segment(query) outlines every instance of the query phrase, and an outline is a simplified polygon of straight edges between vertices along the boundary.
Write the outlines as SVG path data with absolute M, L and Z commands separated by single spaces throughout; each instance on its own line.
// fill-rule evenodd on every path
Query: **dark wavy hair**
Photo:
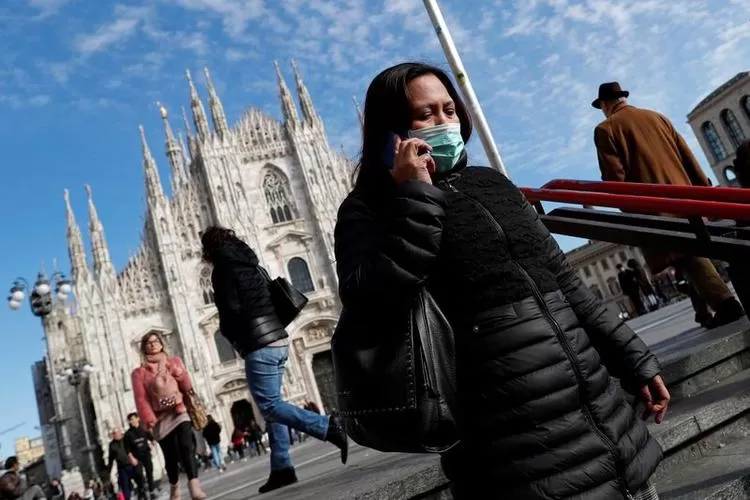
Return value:
M 239 240 L 233 230 L 219 226 L 211 226 L 204 231 L 201 237 L 202 249 L 202 259 L 213 264 L 215 252 L 219 249 L 235 243 Z
M 364 108 L 363 142 L 360 160 L 355 171 L 355 190 L 373 191 L 378 190 L 380 185 L 389 181 L 390 177 L 388 170 L 383 163 L 382 155 L 389 143 L 392 133 L 409 130 L 412 120 L 409 104 L 410 97 L 408 87 L 411 81 L 423 75 L 432 74 L 442 82 L 455 104 L 456 113 L 460 121 L 463 141 L 468 142 L 472 134 L 473 127 L 471 118 L 465 105 L 448 74 L 440 68 L 423 63 L 407 62 L 387 68 L 375 77 L 369 86 L 367 91 Z

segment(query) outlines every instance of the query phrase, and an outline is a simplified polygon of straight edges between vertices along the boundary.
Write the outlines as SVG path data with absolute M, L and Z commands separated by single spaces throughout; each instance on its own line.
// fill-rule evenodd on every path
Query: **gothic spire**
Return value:
M 297 68 L 295 60 L 291 59 L 291 65 L 295 78 L 297 89 L 299 99 L 303 117 L 305 121 L 312 123 L 317 121 L 317 115 L 309 93 L 305 85 Z
M 195 143 L 194 139 L 191 134 L 191 129 L 185 108 L 183 106 L 181 109 L 182 112 L 183 124 L 186 133 L 188 149 L 186 150 L 190 155 L 193 159 L 196 155 L 195 147 Z
M 274 64 L 278 82 L 283 114 L 286 122 L 295 123 L 298 119 L 297 110 L 293 99 L 285 81 L 279 66 L 278 61 L 274 61 Z
M 215 131 L 221 138 L 226 139 L 229 134 L 229 129 L 227 120 L 223 106 L 214 86 L 210 75 L 208 67 L 204 67 L 204 71 L 209 97 L 209 104 Z
M 358 118 L 360 125 L 361 129 L 365 128 L 364 127 L 364 118 L 362 110 L 358 101 L 356 97 L 352 96 L 353 101 Z
M 170 124 L 168 117 L 168 111 L 163 105 L 157 103 L 164 124 L 165 132 L 165 142 L 166 154 L 170 165 L 171 173 L 171 179 L 172 193 L 175 193 L 179 185 L 185 182 L 184 165 L 180 144 L 175 136 Z
M 192 79 L 189 69 L 186 69 L 186 76 L 189 87 L 191 106 L 195 127 L 199 138 L 202 142 L 208 137 L 209 133 L 208 121 L 206 117 L 205 111 Z
M 160 202 L 164 200 L 164 193 L 156 164 L 146 140 L 145 133 L 143 126 L 139 124 L 139 129 L 142 143 L 143 163 L 145 174 L 145 180 L 147 193 L 147 197 L 149 205 Z
M 89 267 L 86 259 L 85 248 L 80 228 L 75 219 L 75 216 L 70 201 L 70 195 L 68 189 L 64 189 L 64 199 L 66 207 L 67 225 L 67 241 L 69 254 L 72 270 L 72 278 L 77 282 L 83 277 L 89 275 Z
M 84 187 L 87 195 L 89 218 L 89 227 L 91 240 L 94 268 L 94 272 L 97 278 L 101 278 L 107 276 L 114 278 L 115 274 L 108 247 L 103 227 L 94 204 L 91 186 L 87 184 Z

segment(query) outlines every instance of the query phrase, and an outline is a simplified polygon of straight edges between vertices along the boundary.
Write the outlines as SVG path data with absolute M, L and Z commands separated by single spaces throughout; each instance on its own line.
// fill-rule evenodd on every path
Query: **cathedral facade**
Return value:
M 135 409 L 130 373 L 140 362 L 139 341 L 147 332 L 159 332 L 166 337 L 170 353 L 182 357 L 192 376 L 196 392 L 223 427 L 225 441 L 235 427 L 258 415 L 247 388 L 243 363 L 219 331 L 218 313 L 213 302 L 209 266 L 201 260 L 200 234 L 205 227 L 216 224 L 231 228 L 257 252 L 260 261 L 272 276 L 284 276 L 310 299 L 301 315 L 288 328 L 291 341 L 283 394 L 291 403 L 300 405 L 312 400 L 325 410 L 336 404 L 329 342 L 340 311 L 333 251 L 333 233 L 338 206 L 351 188 L 352 162 L 329 146 L 323 123 L 296 67 L 292 63 L 299 109 L 276 63 L 283 123 L 252 107 L 231 127 L 207 69 L 204 74 L 211 124 L 190 73 L 186 72 L 193 127 L 183 112 L 186 137 L 174 133 L 165 107 L 160 109 L 164 127 L 166 156 L 170 169 L 171 196 L 166 196 L 154 157 L 141 129 L 146 205 L 142 240 L 123 269 L 116 270 L 111 260 L 102 220 L 98 216 L 91 187 L 86 186 L 92 265 L 87 257 L 82 236 L 66 190 L 67 236 L 76 305 L 55 311 L 45 322 L 50 369 L 59 372 L 67 363 L 85 361 L 96 367 L 86 384 L 86 405 L 93 442 L 105 448 L 112 430 L 126 426 L 126 415 Z M 68 399 L 60 388 L 57 399 Z

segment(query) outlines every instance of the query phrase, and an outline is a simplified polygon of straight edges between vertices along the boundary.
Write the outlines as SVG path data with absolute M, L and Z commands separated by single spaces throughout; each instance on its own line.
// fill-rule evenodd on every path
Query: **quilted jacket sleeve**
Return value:
M 137 412 L 140 419 L 146 428 L 150 428 L 151 426 L 156 424 L 157 420 L 155 413 L 151 405 L 149 395 L 147 391 L 143 377 L 143 368 L 138 367 L 131 374 L 132 385 Z
M 445 203 L 445 195 L 438 187 L 419 181 L 407 181 L 396 186 L 382 213 L 377 214 L 360 199 L 351 194 L 341 205 L 335 230 L 335 251 L 341 298 L 345 306 L 360 303 L 375 305 L 399 303 L 403 298 L 416 291 L 426 278 L 436 259 L 440 247 Z
M 549 257 L 549 268 L 556 275 L 558 284 L 598 352 L 611 375 L 621 380 L 623 388 L 634 394 L 643 385 L 661 372 L 661 367 L 656 357 L 638 335 L 616 314 L 607 308 L 583 283 L 533 208 L 527 202 L 527 208 L 538 225 L 538 230 L 544 232 L 546 240 L 546 247 Z

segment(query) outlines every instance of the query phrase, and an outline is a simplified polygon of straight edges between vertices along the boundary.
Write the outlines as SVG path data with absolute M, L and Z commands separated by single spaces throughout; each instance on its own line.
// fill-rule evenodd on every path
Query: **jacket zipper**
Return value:
M 590 426 L 608 448 L 619 469 L 621 461 L 616 446 L 598 426 L 589 406 L 584 390 L 584 378 L 576 362 L 575 355 L 559 324 L 549 310 L 541 292 L 525 268 L 511 257 L 512 264 L 517 267 L 530 287 L 535 300 L 548 322 L 552 326 L 559 343 L 563 348 L 574 372 L 582 405 L 583 413 Z M 482 203 L 468 195 L 461 193 L 481 210 L 484 215 L 502 238 L 510 244 L 509 238 L 500 224 Z M 634 498 L 628 489 L 622 473 L 618 473 L 618 482 L 626 500 L 633 500 Z M 460 193 L 447 179 L 445 183 L 454 193 Z

